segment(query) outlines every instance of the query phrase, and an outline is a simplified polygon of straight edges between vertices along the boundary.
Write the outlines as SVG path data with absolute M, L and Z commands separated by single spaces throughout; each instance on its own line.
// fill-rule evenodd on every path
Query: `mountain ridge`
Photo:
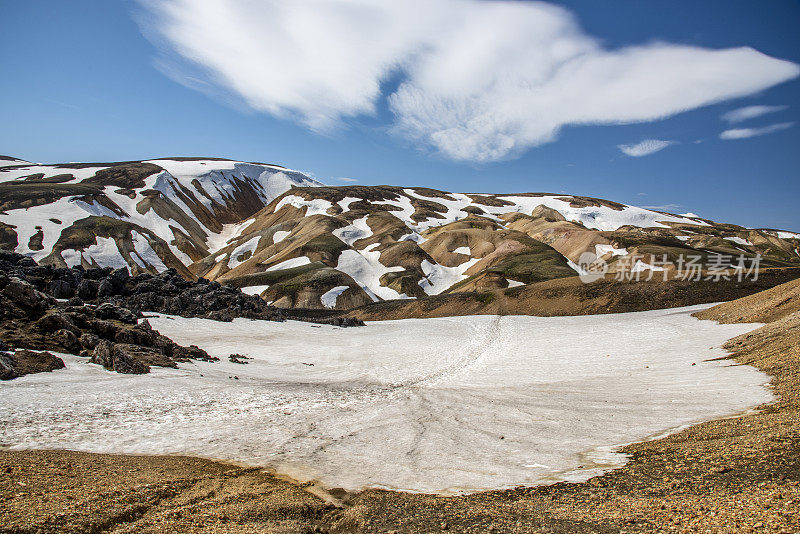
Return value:
M 187 279 L 207 278 L 242 289 L 280 307 L 346 310 L 389 300 L 421 299 L 449 293 L 507 291 L 522 285 L 579 276 L 581 254 L 589 251 L 607 263 L 609 275 L 620 275 L 634 258 L 640 258 L 633 268 L 651 277 L 673 269 L 648 263 L 659 257 L 674 264 L 683 255 L 697 255 L 706 263 L 718 255 L 760 258 L 766 268 L 800 267 L 800 234 L 781 230 L 752 229 L 693 216 L 671 214 L 586 196 L 540 193 L 497 194 L 485 193 L 454 193 L 419 187 L 381 186 L 326 186 L 304 174 L 278 165 L 243 162 L 221 158 L 178 157 L 111 163 L 78 163 L 39 165 L 6 156 L 0 164 L 0 247 L 55 266 L 112 267 L 153 274 L 172 268 Z

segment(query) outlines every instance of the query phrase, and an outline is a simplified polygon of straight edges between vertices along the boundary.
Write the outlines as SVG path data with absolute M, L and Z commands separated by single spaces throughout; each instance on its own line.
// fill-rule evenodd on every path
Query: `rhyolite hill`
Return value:
M 800 267 L 800 234 L 717 223 L 697 216 L 668 214 L 589 197 L 536 193 L 512 194 L 462 194 L 415 187 L 371 186 L 327 187 L 304 174 L 275 165 L 210 158 L 176 158 L 110 163 L 35 164 L 9 157 L 0 157 L 0 248 L 24 254 L 43 265 L 126 268 L 133 274 L 162 272 L 171 268 L 188 280 L 202 278 L 239 288 L 279 307 L 348 310 L 379 302 L 467 293 L 476 294 L 509 291 L 520 286 L 576 276 L 579 256 L 589 250 L 608 260 L 612 273 L 632 255 L 655 255 L 676 262 L 680 255 L 701 255 L 705 260 L 716 254 L 762 256 L 762 267 L 782 268 Z

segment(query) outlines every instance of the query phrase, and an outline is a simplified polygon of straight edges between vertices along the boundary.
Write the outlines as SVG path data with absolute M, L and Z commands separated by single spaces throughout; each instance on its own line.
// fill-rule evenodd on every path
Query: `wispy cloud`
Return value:
M 80 107 L 74 104 L 53 99 L 49 98 L 45 98 L 44 100 L 50 103 L 55 104 L 62 107 L 74 110 L 80 110 Z
M 489 161 L 516 156 L 527 149 L 555 140 L 566 125 L 638 123 L 657 120 L 692 109 L 757 92 L 800 75 L 800 67 L 791 62 L 773 58 L 748 47 L 713 49 L 659 42 L 612 49 L 584 31 L 569 10 L 542 2 L 498 2 L 474 0 L 408 0 L 393 2 L 334 0 L 255 1 L 249 0 L 140 0 L 149 10 L 153 26 L 144 32 L 167 44 L 166 55 L 177 55 L 202 72 L 200 76 L 236 95 L 254 110 L 299 121 L 318 132 L 328 132 L 361 115 L 376 115 L 377 103 L 385 96 L 394 115 L 393 131 L 456 160 Z M 390 77 L 400 80 L 393 94 L 381 92 Z
M 727 140 L 742 139 L 770 134 L 790 128 L 795 125 L 795 122 L 786 122 L 782 123 L 778 123 L 758 128 L 751 128 L 731 129 L 723 131 L 720 135 L 720 138 Z
M 653 139 L 647 139 L 635 144 L 625 145 L 618 145 L 618 148 L 625 154 L 632 157 L 640 157 L 649 155 L 657 152 L 677 143 L 676 141 Z
M 350 183 L 357 182 L 358 182 L 358 180 L 353 178 L 347 177 L 337 177 L 332 179 L 342 182 Z
M 730 123 L 736 123 L 787 109 L 789 107 L 784 105 L 779 106 L 757 105 L 752 105 L 733 110 L 721 115 L 722 119 Z
M 669 204 L 650 206 L 642 206 L 643 208 L 652 210 L 661 211 L 672 211 L 682 206 L 680 205 L 671 203 Z

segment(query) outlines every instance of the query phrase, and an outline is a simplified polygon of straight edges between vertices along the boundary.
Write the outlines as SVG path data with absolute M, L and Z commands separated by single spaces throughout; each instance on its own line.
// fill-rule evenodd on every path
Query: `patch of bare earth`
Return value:
M 0 532 L 15 532 L 571 532 L 800 532 L 800 301 L 797 297 L 798 280 L 700 313 L 701 319 L 772 321 L 764 327 L 728 341 L 732 365 L 748 364 L 770 373 L 777 401 L 745 416 L 703 423 L 659 440 L 630 445 L 623 450 L 632 457 L 626 466 L 580 484 L 567 483 L 450 497 L 371 490 L 349 495 L 332 491 L 340 507 L 332 506 L 303 488 L 260 471 L 192 458 L 95 455 L 60 451 L 0 452 Z

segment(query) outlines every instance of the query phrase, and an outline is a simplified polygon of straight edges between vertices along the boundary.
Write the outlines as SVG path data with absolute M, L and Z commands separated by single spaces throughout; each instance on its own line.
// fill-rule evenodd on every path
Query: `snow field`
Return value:
M 480 316 L 379 322 L 348 329 L 294 322 L 279 323 L 238 319 L 230 323 L 162 316 L 149 319 L 153 327 L 181 344 L 197 344 L 222 361 L 181 364 L 179 370 L 154 368 L 150 375 L 118 375 L 77 357 L 65 356 L 66 369 L 0 383 L 0 441 L 16 449 L 55 447 L 99 452 L 192 454 L 267 466 L 300 480 L 316 480 L 333 488 L 385 487 L 413 491 L 451 493 L 583 479 L 626 460 L 612 451 L 615 445 L 640 440 L 680 426 L 738 413 L 773 398 L 764 385 L 769 378 L 753 368 L 710 359 L 724 355 L 722 342 L 759 325 L 721 325 L 689 316 L 697 307 L 624 314 L 577 317 Z M 249 365 L 237 365 L 226 360 L 231 352 L 250 356 Z

